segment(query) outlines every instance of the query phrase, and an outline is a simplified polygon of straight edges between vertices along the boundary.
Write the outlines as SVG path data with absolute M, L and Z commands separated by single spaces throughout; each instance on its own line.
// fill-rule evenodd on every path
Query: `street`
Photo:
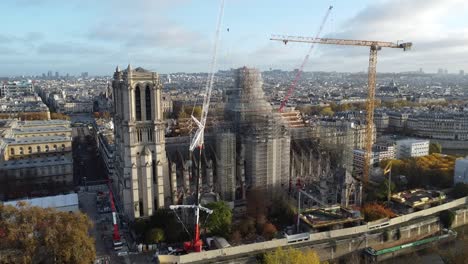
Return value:
M 92 185 L 96 181 L 106 180 L 106 175 L 104 167 L 98 156 L 95 138 L 93 137 L 91 132 L 87 125 L 72 126 L 73 146 L 74 174 L 74 183 L 81 186 Z M 91 117 L 81 116 L 71 116 L 72 122 L 90 122 Z

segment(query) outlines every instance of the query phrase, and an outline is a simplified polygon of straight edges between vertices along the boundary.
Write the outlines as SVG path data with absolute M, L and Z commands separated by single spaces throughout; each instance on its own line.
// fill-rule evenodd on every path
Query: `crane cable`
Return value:
M 295 77 L 284 99 L 281 103 L 279 110 L 279 112 L 282 112 L 289 98 L 292 94 L 302 74 L 304 68 L 309 59 L 310 55 L 314 49 L 315 45 L 312 43 Z M 329 6 L 329 7 L 324 17 L 314 38 L 314 39 L 318 39 L 329 16 L 333 7 L 334 6 Z M 285 44 L 287 43 L 285 40 Z

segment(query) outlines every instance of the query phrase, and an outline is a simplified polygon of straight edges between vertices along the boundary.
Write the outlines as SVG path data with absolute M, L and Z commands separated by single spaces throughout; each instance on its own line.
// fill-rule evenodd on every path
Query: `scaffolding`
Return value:
M 280 114 L 273 111 L 272 107 L 265 97 L 263 89 L 263 81 L 259 70 L 244 67 L 236 70 L 235 77 L 235 88 L 227 92 L 226 118 L 232 121 L 234 131 L 237 136 L 237 142 L 238 158 L 242 159 L 241 163 L 245 164 L 245 179 L 247 187 L 254 188 L 268 189 L 280 185 L 286 184 L 289 180 L 289 164 L 290 136 L 288 131 L 286 122 L 282 119 Z

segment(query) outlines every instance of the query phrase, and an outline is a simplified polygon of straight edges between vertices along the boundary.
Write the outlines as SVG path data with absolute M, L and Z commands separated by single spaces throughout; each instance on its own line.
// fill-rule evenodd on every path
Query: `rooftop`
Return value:
M 71 137 L 63 136 L 33 136 L 31 137 L 27 137 L 11 139 L 5 139 L 5 142 L 10 145 L 29 144 L 37 143 L 60 142 L 71 141 L 72 139 Z
M 74 161 L 70 158 L 64 157 L 49 157 L 45 158 L 32 158 L 30 159 L 12 160 L 0 162 L 0 169 L 10 169 L 23 168 L 34 167 L 60 165 L 72 164 L 73 162 Z
M 58 208 L 72 206 L 77 206 L 78 204 L 78 195 L 75 193 L 71 193 L 71 194 L 52 196 L 36 198 L 28 199 L 23 199 L 12 201 L 5 202 L 4 205 L 18 206 L 17 205 L 18 202 L 26 202 L 32 206 L 35 206 L 45 208 Z

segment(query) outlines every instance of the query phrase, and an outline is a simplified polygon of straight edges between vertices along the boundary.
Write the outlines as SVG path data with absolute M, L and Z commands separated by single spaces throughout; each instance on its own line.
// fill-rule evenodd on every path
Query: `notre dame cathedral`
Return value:
M 161 100 L 162 85 L 158 74 L 141 68 L 132 69 L 130 64 L 126 70 L 120 70 L 117 66 L 112 84 L 113 89 L 114 107 L 115 159 L 115 173 L 113 181 L 114 189 L 118 193 L 119 201 L 127 217 L 132 220 L 136 218 L 151 216 L 154 210 L 165 206 L 166 201 L 171 199 L 170 194 L 168 164 L 165 149 L 164 127 Z

